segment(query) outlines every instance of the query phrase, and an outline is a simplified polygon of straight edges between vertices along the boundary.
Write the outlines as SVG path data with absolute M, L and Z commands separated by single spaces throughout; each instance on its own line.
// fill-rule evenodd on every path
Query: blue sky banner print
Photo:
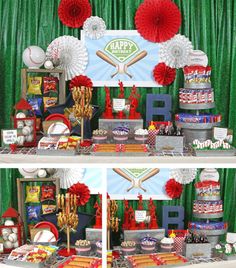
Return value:
M 85 36 L 83 31 L 81 31 L 81 40 L 84 42 L 88 52 L 88 65 L 85 71 L 85 74 L 92 79 L 94 86 L 105 86 L 117 87 L 119 80 L 123 82 L 125 86 L 132 86 L 134 85 L 142 87 L 157 87 L 158 85 L 153 78 L 152 72 L 159 59 L 158 57 L 159 45 L 148 41 L 142 38 L 136 30 L 108 30 L 104 36 L 97 40 L 93 40 Z
M 142 194 L 144 199 L 148 199 L 151 197 L 155 200 L 166 200 L 170 199 L 165 192 L 165 183 L 169 180 L 170 176 L 170 169 L 163 169 L 141 168 L 118 168 L 114 169 L 107 169 L 107 185 L 108 193 L 112 199 L 123 200 L 123 199 L 132 200 L 137 199 L 137 194 Z

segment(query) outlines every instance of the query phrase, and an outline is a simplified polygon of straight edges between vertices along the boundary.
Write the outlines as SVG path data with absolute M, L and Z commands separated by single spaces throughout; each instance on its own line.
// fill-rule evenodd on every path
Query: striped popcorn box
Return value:
M 156 137 L 158 133 L 158 131 L 156 130 L 148 130 L 148 143 L 150 147 L 154 147 L 156 142 Z
M 174 250 L 175 250 L 177 254 L 182 254 L 184 243 L 185 237 L 175 237 L 174 240 Z

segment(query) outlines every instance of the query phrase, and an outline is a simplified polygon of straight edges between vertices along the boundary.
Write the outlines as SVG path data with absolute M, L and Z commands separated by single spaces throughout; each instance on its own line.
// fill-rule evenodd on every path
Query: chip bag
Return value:
M 56 105 L 57 103 L 58 98 L 56 97 L 43 97 L 44 106 L 44 110 L 46 113 L 47 108 L 51 107 Z
M 46 205 L 42 205 L 42 214 L 48 214 L 52 213 L 56 211 L 56 205 L 53 205 L 50 204 Z
M 40 203 L 39 197 L 40 193 L 40 186 L 26 186 L 26 198 L 25 203 Z
M 43 80 L 43 93 L 46 94 L 50 92 L 57 92 L 57 87 L 58 79 L 55 77 L 44 77 Z
M 41 209 L 41 206 L 27 206 L 26 210 L 27 218 L 27 222 L 29 223 L 33 222 L 37 221 L 35 222 L 39 221 Z
M 55 192 L 56 188 L 55 185 L 42 185 L 41 194 L 41 202 L 48 201 L 55 201 Z
M 42 113 L 40 108 L 42 104 L 42 98 L 27 98 L 28 103 L 32 106 L 32 107 L 36 116 L 42 116 Z
M 42 95 L 41 89 L 42 81 L 42 77 L 28 77 L 28 89 L 27 94 L 38 95 Z

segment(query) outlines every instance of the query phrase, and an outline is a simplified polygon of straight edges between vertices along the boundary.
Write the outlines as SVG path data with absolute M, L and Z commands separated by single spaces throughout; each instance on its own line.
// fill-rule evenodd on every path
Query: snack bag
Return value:
M 42 205 L 42 214 L 48 214 L 52 213 L 56 211 L 56 205 L 53 205 L 50 204 L 46 205 Z
M 26 186 L 26 198 L 25 203 L 40 203 L 39 197 L 40 193 L 40 186 Z
M 57 92 L 57 87 L 58 79 L 55 77 L 44 77 L 43 80 L 43 93 L 46 94 L 50 92 Z
M 68 138 L 68 144 L 67 149 L 76 149 L 77 145 L 79 142 L 81 138 L 76 136 L 71 136 L 69 137 Z
M 32 107 L 36 116 L 42 116 L 42 113 L 40 108 L 42 104 L 42 98 L 27 98 L 28 103 L 32 106 Z
M 55 201 L 55 192 L 56 188 L 55 185 L 42 185 L 41 194 L 41 202 L 48 201 Z
M 41 89 L 42 81 L 42 77 L 28 77 L 28 89 L 27 94 L 38 95 L 42 95 Z
M 47 108 L 51 107 L 56 105 L 57 103 L 58 98 L 56 97 L 43 97 L 44 106 L 44 110 L 46 113 Z
M 27 218 L 27 222 L 29 223 L 33 222 L 37 221 L 35 222 L 39 221 L 40 214 L 41 208 L 41 206 L 27 206 L 26 210 Z

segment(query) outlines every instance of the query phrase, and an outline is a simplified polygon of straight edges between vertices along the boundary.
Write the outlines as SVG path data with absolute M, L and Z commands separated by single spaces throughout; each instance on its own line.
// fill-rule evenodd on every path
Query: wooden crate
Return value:
M 55 200 L 56 205 L 56 209 L 58 209 L 57 206 L 56 197 L 60 192 L 60 183 L 59 178 L 17 178 L 17 192 L 18 206 L 18 210 L 21 217 L 25 223 L 27 222 L 25 216 L 25 194 L 24 183 L 43 183 L 41 182 L 50 183 L 54 183 L 56 187 Z M 26 225 L 28 224 L 25 224 L 25 230 L 27 230 Z
M 53 70 L 45 69 L 29 69 L 23 68 L 21 71 L 21 84 L 22 94 L 22 98 L 26 99 L 28 85 L 27 80 L 28 80 L 27 78 L 29 73 L 42 74 L 48 75 L 49 74 L 59 74 L 59 104 L 63 104 L 65 102 L 66 96 L 66 91 L 65 84 L 66 86 L 65 77 L 65 71 L 60 69 L 51 69 Z

